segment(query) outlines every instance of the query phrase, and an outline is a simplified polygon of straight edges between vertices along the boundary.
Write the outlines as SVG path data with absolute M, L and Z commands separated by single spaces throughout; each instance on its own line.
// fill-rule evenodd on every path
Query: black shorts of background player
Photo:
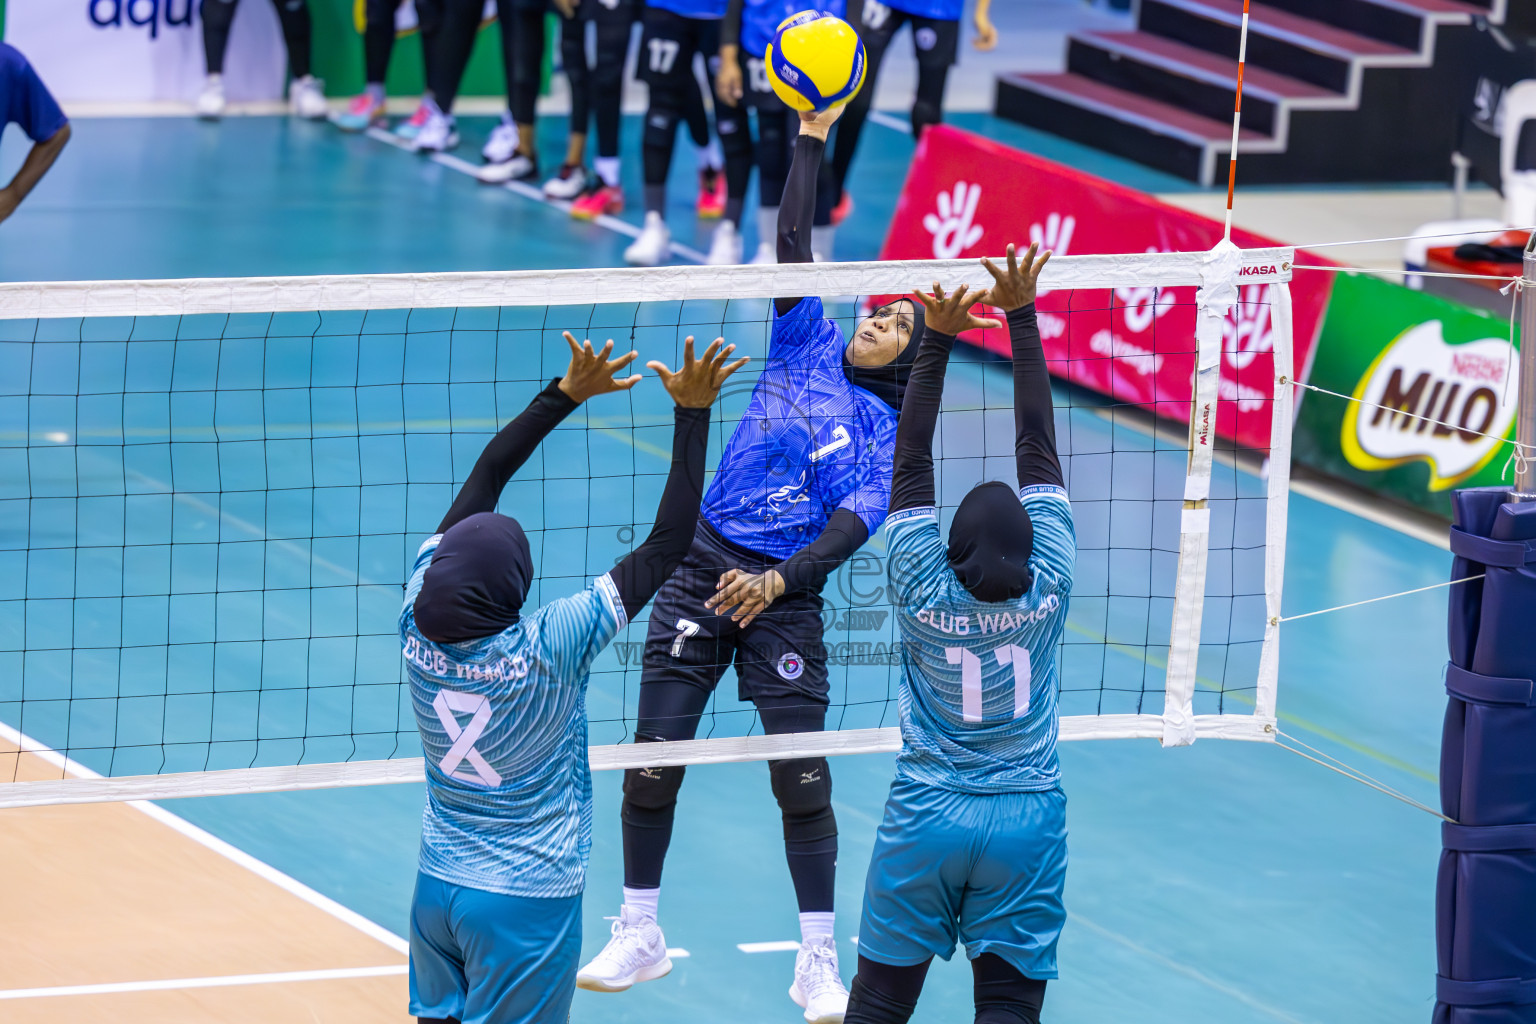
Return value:
M 716 105 L 715 124 L 719 146 L 710 141 L 703 97 L 695 67 L 695 56 L 702 57 L 708 90 L 712 93 L 718 64 L 719 31 L 726 0 L 649 0 L 644 13 L 639 67 L 650 93 L 642 144 L 645 217 L 642 233 L 623 253 L 627 263 L 652 267 L 668 260 L 671 250 L 671 232 L 665 219 L 666 185 L 673 154 L 678 121 L 687 120 L 701 169 L 697 213 L 699 219 L 717 219 L 728 213 L 722 150 L 751 144 L 740 124 L 740 111 Z
M 864 43 L 868 69 L 863 87 L 849 105 L 838 126 L 832 161 L 837 197 L 833 220 L 839 224 L 852 210 L 852 201 L 844 185 L 877 89 L 878 73 L 887 50 L 899 28 L 910 23 L 919 76 L 910 119 L 915 140 L 927 126 L 941 122 L 944 92 L 950 67 L 956 62 L 964 0 L 849 0 L 848 20 L 857 30 Z M 988 50 L 996 46 L 996 33 L 989 18 L 990 0 L 976 0 L 973 18 L 977 35 L 973 43 L 977 49 Z
M 328 112 L 322 84 L 311 72 L 311 17 L 306 0 L 273 0 L 280 22 L 292 77 L 288 87 L 291 114 L 308 119 L 324 118 Z M 206 74 L 205 82 L 196 100 L 195 108 L 199 117 L 213 121 L 223 115 L 226 105 L 223 77 L 223 66 L 238 0 L 203 0 L 201 7 Z
M 750 53 L 741 43 L 742 0 L 731 0 L 722 23 L 719 70 L 716 83 L 717 111 L 722 107 L 739 109 L 742 135 L 748 139 L 749 113 L 756 121 L 756 138 L 750 145 L 726 148 L 727 211 L 716 231 L 707 258 L 708 264 L 740 264 L 744 252 L 739 220 L 754 165 L 759 171 L 758 243 L 751 264 L 776 263 L 775 242 L 779 207 L 799 126 L 799 117 L 772 91 L 763 54 Z M 835 229 L 830 218 L 836 198 L 830 165 L 823 162 L 819 171 L 811 243 L 815 260 L 832 260 Z
M 534 130 L 535 106 L 539 90 L 545 39 L 545 15 L 550 6 L 548 0 L 495 0 L 509 108 L 481 150 L 486 163 L 477 176 L 488 183 L 537 180 L 538 174 Z M 442 23 L 430 69 L 433 75 L 428 84 L 433 95 L 433 110 L 413 141 L 416 151 L 433 152 L 454 148 L 459 140 L 452 110 L 479 31 L 485 0 L 444 0 Z
M 404 0 L 365 0 L 363 42 L 365 78 L 365 91 L 348 102 L 346 109 L 331 114 L 331 121 L 344 131 L 359 132 L 386 124 L 386 103 L 385 80 L 398 33 L 396 15 Z M 432 78 L 430 68 L 436 44 L 436 34 L 441 22 L 441 0 L 415 0 L 416 29 L 420 37 L 426 81 Z M 430 110 L 420 106 L 416 114 L 402 123 L 401 138 L 412 138 Z
M 620 183 L 620 154 L 619 143 L 625 62 L 640 0 L 579 0 L 570 11 L 560 10 L 560 59 L 570 90 L 570 123 L 566 155 L 558 172 L 543 184 L 544 194 L 552 198 L 573 201 L 572 215 L 584 219 L 623 211 L 623 194 Z M 597 146 L 593 175 L 585 167 L 589 128 L 595 119 Z M 588 55 L 588 25 L 593 39 L 592 60 Z

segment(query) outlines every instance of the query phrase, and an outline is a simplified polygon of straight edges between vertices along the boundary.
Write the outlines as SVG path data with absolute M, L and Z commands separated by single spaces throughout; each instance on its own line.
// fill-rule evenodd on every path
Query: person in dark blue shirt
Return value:
M 34 143 L 22 165 L 9 184 L 0 189 L 0 223 L 8 218 L 49 170 L 71 135 L 69 122 L 26 58 L 12 46 L 0 42 L 0 130 L 14 122 Z
M 880 528 L 887 512 L 897 416 L 923 322 L 913 301 L 899 299 L 860 321 L 851 339 L 826 315 L 820 298 L 777 298 L 768 360 L 705 496 L 691 551 L 658 594 L 650 618 L 639 696 L 636 742 L 692 739 L 711 695 L 728 667 L 736 667 L 739 698 L 752 701 L 768 734 L 815 732 L 824 729 L 829 690 L 820 590 L 832 572 Z M 802 940 L 790 993 L 810 1021 L 840 1021 L 848 997 L 839 975 L 832 931 L 837 835 L 827 760 L 819 757 L 770 761 L 772 788 L 782 811 L 787 859 L 800 913 Z M 666 974 L 670 966 L 655 910 L 684 768 L 660 767 L 627 771 L 622 816 L 625 865 L 624 903 L 608 946 L 577 975 L 580 988 L 613 992 Z M 818 173 L 828 132 L 840 111 L 803 115 L 778 223 L 778 261 L 811 263 L 810 234 Z
M 942 122 L 942 103 L 949 70 L 957 61 L 961 18 L 966 0 L 850 0 L 848 18 L 860 35 L 866 49 L 867 76 L 861 91 L 848 103 L 848 115 L 839 130 L 832 162 L 837 193 L 832 222 L 839 223 L 852 211 L 852 201 L 844 186 L 877 89 L 879 72 L 885 53 L 901 26 L 910 24 L 918 67 L 918 77 L 911 121 L 913 138 L 919 138 L 927 126 Z M 972 18 L 976 32 L 973 44 L 978 51 L 995 48 L 998 36 L 989 16 L 991 0 L 976 0 Z

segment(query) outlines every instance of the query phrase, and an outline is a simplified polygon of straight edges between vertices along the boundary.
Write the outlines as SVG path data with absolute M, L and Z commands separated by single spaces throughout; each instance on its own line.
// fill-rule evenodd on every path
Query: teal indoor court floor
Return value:
M 30 559 L 21 577 L 6 569 L 3 600 L 89 604 L 76 579 L 193 579 L 201 572 L 272 592 L 255 633 L 220 632 L 241 615 L 115 604 L 96 607 L 209 659 L 156 669 L 162 679 L 276 675 L 398 677 L 390 637 L 298 649 L 270 639 L 322 617 L 328 586 L 360 597 L 336 607 L 335 621 L 391 624 L 402 564 L 439 516 L 493 421 L 518 412 L 538 380 L 560 370 L 558 324 L 431 314 L 404 323 L 382 314 L 331 335 L 300 323 L 210 327 L 224 357 L 199 365 L 195 331 L 171 342 L 151 320 L 135 326 L 135 357 L 113 357 L 112 326 L 71 326 L 21 388 L 11 367 L 1 403 L 0 558 L 29 547 L 99 548 L 110 561 L 86 574 L 76 552 Z M 1049 987 L 1046 1019 L 1060 1023 L 1394 1022 L 1427 1018 L 1434 996 L 1433 886 L 1440 841 L 1436 819 L 1269 745 L 1208 741 L 1169 751 L 1148 740 L 1063 744 L 1072 851 L 1060 980 Z M 60 165 L 0 232 L 0 281 L 618 266 L 627 238 L 368 138 L 277 118 L 237 118 L 218 125 L 168 118 L 80 120 Z M 738 945 L 796 938 L 795 910 L 765 765 L 698 766 L 688 773 L 661 901 L 668 944 L 690 951 L 669 977 L 618 996 L 577 993 L 575 1022 L 798 1021 L 787 995 L 793 953 L 739 950 Z M 1445 649 L 1445 593 L 1436 590 L 1287 625 L 1278 698 L 1283 729 L 1426 803 L 1435 803 Z M 167 808 L 397 933 L 405 933 L 423 794 L 418 785 L 170 801 Z M 628 398 L 595 399 L 587 426 L 558 433 L 508 492 L 507 509 L 547 527 L 534 551 L 549 586 L 563 589 L 625 547 L 624 526 L 649 521 L 665 464 L 665 404 L 650 380 Z M 1442 582 L 1450 567 L 1446 551 L 1296 494 L 1290 499 L 1285 614 L 1294 614 Z M 1060 394 L 1081 479 L 1072 480 L 1083 537 L 1120 537 L 1092 511 L 1105 483 L 1092 460 L 1114 447 L 1109 487 L 1177 503 L 1177 452 L 1095 415 L 1084 396 Z M 832 762 L 841 838 L 838 933 L 845 978 L 851 981 L 863 874 L 893 764 L 888 755 L 857 755 Z M 410 753 L 410 730 L 390 685 L 340 688 L 333 707 L 274 691 L 256 711 L 277 730 L 343 713 L 358 740 L 357 757 Z M 855 176 L 858 210 L 837 239 L 840 259 L 873 259 L 894 206 L 911 140 L 889 127 L 871 126 Z M 0 718 L 102 770 L 156 770 L 101 761 L 105 705 L 74 699 L 50 712 L 45 690 L 0 696 Z M 596 833 L 585 908 L 585 955 L 600 949 L 619 901 L 618 774 L 596 776 Z M 115 718 L 122 735 L 165 737 L 169 758 L 280 758 L 281 746 L 208 748 L 206 706 L 166 699 L 135 719 Z M 153 410 L 38 401 L 88 376 L 105 393 L 157 388 L 174 373 L 225 392 L 218 407 Z M 946 494 L 1009 469 L 1002 458 L 977 465 L 959 453 L 1007 451 L 1006 413 L 948 419 Z M 956 122 L 1143 189 L 1181 187 L 1163 176 L 975 114 Z M 833 676 L 850 725 L 894 724 L 889 671 L 868 666 Z M 617 741 L 636 682 L 613 651 L 593 685 L 594 740 Z M 960 959 L 934 969 L 916 1019 L 931 1024 L 969 1018 L 970 974 Z M 1003 407 L 1007 378 L 995 364 L 971 360 L 951 371 L 950 405 Z M 1250 537 L 1263 488 L 1255 476 L 1219 468 L 1219 521 Z M 240 406 L 241 366 L 278 388 L 336 387 L 354 403 Z M 422 385 L 371 392 L 356 340 L 373 338 Z M 1127 629 L 1160 621 L 1158 603 L 1074 610 L 1085 629 Z M 718 310 L 689 307 L 637 328 L 637 347 L 674 345 L 680 325 L 718 323 Z M 284 425 L 356 437 L 370 421 L 397 424 L 346 452 L 280 435 Z M 54 456 L 15 462 L 16 440 L 57 431 L 73 434 L 67 466 Z M 1169 543 L 1156 513 L 1126 505 L 1117 523 L 1149 548 Z M 131 514 L 58 492 L 94 480 L 140 499 Z M 705 248 L 688 217 L 690 175 L 675 175 L 676 241 Z M 761 304 L 733 304 L 747 352 L 761 354 Z M 1227 612 L 1241 653 L 1261 617 L 1241 597 Z M 351 546 L 309 543 L 329 516 L 356 530 Z M 435 339 L 463 347 L 457 376 L 422 354 Z M 569 311 L 579 330 L 624 327 L 608 309 Z M 1200 710 L 1244 710 L 1238 680 L 1226 694 L 1202 692 Z M 1236 594 L 1252 594 L 1255 564 L 1241 553 L 1228 565 Z M 490 121 L 469 119 L 460 156 L 472 160 Z M 1132 710 L 1140 689 L 1120 686 L 1102 710 Z M 323 492 L 300 506 L 236 495 Z M 0 178 L 21 158 L 14 134 L 0 147 Z M 75 610 L 73 646 L 101 628 Z M 4 617 L 35 646 L 30 608 L 17 626 L 14 602 Z M 142 430 L 162 455 L 124 455 Z M 722 713 L 716 734 L 747 727 L 749 715 Z M 544 153 L 559 152 L 561 126 L 546 118 Z M 28 685 L 50 686 L 47 666 L 28 664 Z M 1064 706 L 1087 699 L 1069 670 Z M 586 517 L 579 546 L 557 536 Z M 1084 558 L 1084 580 L 1115 565 Z M 249 713 L 234 685 L 229 713 Z M 177 559 L 219 549 L 214 563 Z M 1240 652 L 1231 677 L 1253 674 Z M 300 338 L 287 350 L 260 337 Z

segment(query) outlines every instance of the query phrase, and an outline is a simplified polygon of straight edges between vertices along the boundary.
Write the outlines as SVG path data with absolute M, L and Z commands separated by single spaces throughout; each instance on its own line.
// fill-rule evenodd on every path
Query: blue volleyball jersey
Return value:
M 671 12 L 684 17 L 705 20 L 723 19 L 729 0 L 646 0 L 647 7 Z
M 602 574 L 580 594 L 546 603 L 495 636 L 465 643 L 437 644 L 423 637 L 415 623 L 413 606 L 442 535 L 435 535 L 422 545 L 408 584 L 399 623 L 412 700 L 426 763 L 427 795 L 419 862 L 421 872 L 451 883 L 490 892 L 523 897 L 567 897 L 582 892 L 591 840 L 591 783 L 588 761 L 585 698 L 591 662 L 628 621 L 612 577 Z
M 811 296 L 774 321 L 766 367 L 757 381 L 746 409 L 723 452 L 717 470 L 702 500 L 701 515 L 725 538 L 771 558 L 786 559 L 816 539 L 835 510 L 847 508 L 862 518 L 872 536 L 888 514 L 897 414 L 871 393 L 850 383 L 843 372 L 844 339 L 838 324 L 826 318 L 821 300 Z
M 740 45 L 745 52 L 753 56 L 765 57 L 768 45 L 773 41 L 778 26 L 786 19 L 806 9 L 804 0 L 743 0 L 740 34 Z M 846 0 L 824 0 L 814 8 L 840 17 L 846 17 Z
M 865 10 L 864 19 L 866 24 L 871 24 L 872 20 L 869 9 L 872 5 L 877 6 L 881 3 L 890 8 L 910 15 L 946 21 L 958 21 L 963 15 L 965 0 L 865 0 Z
M 1021 499 L 1034 525 L 1030 591 L 1014 601 L 981 602 L 966 590 L 950 567 L 933 507 L 905 509 L 891 515 L 887 523 L 888 566 L 896 598 L 904 664 L 898 698 L 904 747 L 898 757 L 898 775 L 949 790 L 976 794 L 1046 790 L 1058 785 L 1057 651 L 1067 614 L 1076 550 L 1072 511 L 1063 488 L 1039 484 L 1021 490 Z

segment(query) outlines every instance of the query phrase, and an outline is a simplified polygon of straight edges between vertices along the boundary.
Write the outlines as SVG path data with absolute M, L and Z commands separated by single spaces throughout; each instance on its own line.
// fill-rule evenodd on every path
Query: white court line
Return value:
M 349 925 L 401 954 L 407 954 L 409 947 L 405 939 L 238 848 L 152 803 L 145 801 L 129 801 L 127 805 L 246 869 L 322 911 Z M 0 721 L 0 738 L 77 778 L 99 779 L 103 776 Z
M 667 947 L 666 952 L 667 956 L 674 959 L 685 958 L 691 957 L 691 953 L 687 949 L 679 947 Z
M 545 196 L 540 188 L 520 181 L 511 181 L 500 185 L 504 189 L 546 206 L 568 213 L 572 205 L 569 201 L 553 199 Z M 436 153 L 429 158 L 435 163 L 478 180 L 479 165 L 447 153 Z M 602 215 L 591 221 L 596 225 L 636 239 L 641 233 L 641 228 L 615 217 Z M 413 152 L 410 143 L 383 129 L 371 128 L 365 134 L 369 137 L 405 151 Z M 694 248 L 674 241 L 670 247 L 672 254 L 697 264 L 703 264 L 706 258 L 704 253 Z
M 909 121 L 904 121 L 888 113 L 877 110 L 871 110 L 867 116 L 867 120 L 907 135 L 911 136 L 911 127 Z
M 798 951 L 802 945 L 801 941 L 784 940 L 777 941 L 746 943 L 738 943 L 737 947 L 741 952 L 751 954 L 773 952 L 779 952 Z
M 5 1000 L 191 989 L 391 976 L 405 975 L 408 969 L 406 964 L 383 966 L 176 979 L 7 990 L 0 990 L 0 1000 Z

